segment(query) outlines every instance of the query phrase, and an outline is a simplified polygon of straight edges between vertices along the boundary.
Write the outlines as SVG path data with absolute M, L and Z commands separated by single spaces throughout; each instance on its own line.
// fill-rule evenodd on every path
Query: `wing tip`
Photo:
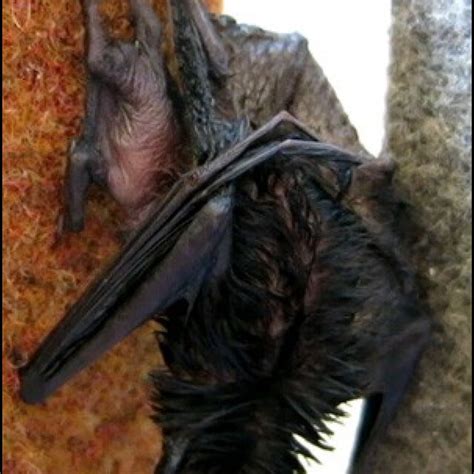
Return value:
M 45 401 L 49 394 L 47 386 L 42 379 L 33 373 L 26 368 L 24 369 L 20 369 L 19 373 L 20 379 L 20 386 L 19 395 L 22 401 L 30 405 L 36 405 Z

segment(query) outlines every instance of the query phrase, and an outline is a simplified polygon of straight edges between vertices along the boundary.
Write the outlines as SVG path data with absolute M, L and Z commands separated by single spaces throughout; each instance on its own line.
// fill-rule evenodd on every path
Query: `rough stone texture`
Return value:
M 417 243 L 416 252 L 428 299 L 434 311 L 435 331 L 432 345 L 423 358 L 416 385 L 376 457 L 375 473 L 392 474 L 408 473 L 451 474 L 468 473 L 471 460 L 471 296 L 470 290 L 471 268 L 471 44 L 471 2 L 467 0 L 394 0 L 391 39 L 392 56 L 390 74 L 385 152 L 393 157 L 399 164 L 398 178 L 415 209 L 414 213 L 426 236 Z

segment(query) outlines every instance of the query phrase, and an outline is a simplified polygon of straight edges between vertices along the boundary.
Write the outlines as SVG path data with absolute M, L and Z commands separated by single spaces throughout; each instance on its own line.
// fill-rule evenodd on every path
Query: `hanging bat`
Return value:
M 61 221 L 61 231 L 81 231 L 84 226 L 85 203 L 89 186 L 94 183 L 106 188 L 112 196 L 127 212 L 129 227 L 133 228 L 146 218 L 148 212 L 161 199 L 178 176 L 193 166 L 193 151 L 183 149 L 185 131 L 195 129 L 188 121 L 187 127 L 176 110 L 183 108 L 161 52 L 163 40 L 162 28 L 151 7 L 144 2 L 131 2 L 132 22 L 137 25 L 135 42 L 111 41 L 104 32 L 94 3 L 84 9 L 87 18 L 92 14 L 88 30 L 87 66 L 88 72 L 86 112 L 81 136 L 73 140 L 70 148 L 65 188 L 65 211 Z M 309 52 L 306 39 L 298 34 L 274 34 L 255 27 L 237 24 L 232 18 L 223 15 L 208 17 L 204 12 L 194 15 L 195 23 L 206 39 L 203 46 L 215 77 L 225 77 L 217 91 L 207 97 L 208 101 L 217 100 L 220 109 L 229 109 L 237 116 L 247 117 L 253 129 L 261 127 L 282 110 L 286 110 L 303 122 L 322 140 L 359 154 L 369 155 L 359 142 L 354 129 L 323 72 Z M 197 69 L 190 64 L 191 74 Z M 146 85 L 142 90 L 139 83 Z
M 69 189 L 71 199 L 66 217 L 72 228 L 80 228 L 85 191 L 95 172 L 111 192 L 144 216 L 118 256 L 77 302 L 41 346 L 21 374 L 21 394 L 26 403 L 39 403 L 139 326 L 155 318 L 163 325 L 158 341 L 168 370 L 155 374 L 157 418 L 164 432 L 165 453 L 157 467 L 156 473 L 284 473 L 304 472 L 297 455 L 311 456 L 294 434 L 325 448 L 326 421 L 341 415 L 338 404 L 365 396 L 370 402 L 355 459 L 356 472 L 370 472 L 370 454 L 397 410 L 428 337 L 430 322 L 419 300 L 416 283 L 400 230 L 403 207 L 392 186 L 393 165 L 386 161 L 374 161 L 319 141 L 309 128 L 284 111 L 260 126 L 251 113 L 240 119 L 226 87 L 230 61 L 216 29 L 196 0 L 172 1 L 176 50 L 181 76 L 178 96 L 180 133 L 169 133 L 159 113 L 168 103 L 164 65 L 159 56 L 159 22 L 145 0 L 131 1 L 137 40 L 132 43 L 112 42 L 101 27 L 96 0 L 87 0 L 86 7 L 89 43 L 88 60 L 92 75 L 84 135 L 71 154 Z M 136 172 L 142 158 L 149 163 L 176 137 L 186 137 L 194 165 L 159 202 L 144 189 L 156 190 L 159 165 L 149 187 L 140 187 Z M 82 161 L 73 158 L 78 146 L 87 149 Z M 114 180 L 116 163 L 128 179 Z

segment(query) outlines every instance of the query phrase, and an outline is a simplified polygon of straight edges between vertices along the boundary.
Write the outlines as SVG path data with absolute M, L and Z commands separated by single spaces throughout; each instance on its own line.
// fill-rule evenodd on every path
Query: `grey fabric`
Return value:
M 391 61 L 385 148 L 383 154 L 393 157 L 399 165 L 398 180 L 405 189 L 427 236 L 416 246 L 419 268 L 433 309 L 436 323 L 433 343 L 423 358 L 418 377 L 410 397 L 392 426 L 375 459 L 374 473 L 395 474 L 405 473 L 454 474 L 469 472 L 471 453 L 471 295 L 470 291 L 471 267 L 471 46 L 471 2 L 467 0 L 394 0 L 392 6 L 393 22 L 391 32 Z

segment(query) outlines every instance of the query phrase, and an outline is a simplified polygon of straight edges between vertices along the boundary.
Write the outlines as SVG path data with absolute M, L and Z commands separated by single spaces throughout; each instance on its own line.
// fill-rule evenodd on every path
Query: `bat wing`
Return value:
M 250 168 L 276 155 L 283 142 L 280 137 L 288 132 L 287 115 L 282 115 L 213 161 L 198 168 L 182 178 L 174 187 L 156 212 L 130 240 L 116 259 L 73 306 L 41 345 L 29 363 L 21 372 L 21 396 L 27 403 L 40 403 L 75 374 L 90 364 L 136 328 L 183 298 L 190 304 L 218 257 L 225 233 L 229 229 L 232 210 L 232 185 L 226 186 Z M 294 140 L 297 148 L 304 133 L 300 131 L 300 140 Z M 309 144 L 318 142 L 305 140 Z
M 41 345 L 30 362 L 21 373 L 21 396 L 28 404 L 41 402 L 79 371 L 83 369 L 124 338 L 133 330 L 181 299 L 191 305 L 203 280 L 216 259 L 231 216 L 231 189 L 212 197 L 191 218 L 165 225 L 152 238 L 145 241 L 139 238 L 132 242 L 120 256 L 75 304 Z
M 92 363 L 136 328 L 181 300 L 192 306 L 201 287 L 208 277 L 216 274 L 216 267 L 230 254 L 229 237 L 231 230 L 234 181 L 249 170 L 270 159 L 297 158 L 314 159 L 312 169 L 315 174 L 312 178 L 330 195 L 357 213 L 358 209 L 350 201 L 360 201 L 357 193 L 365 193 L 361 180 L 366 166 L 372 171 L 366 160 L 347 153 L 335 147 L 321 143 L 289 114 L 282 113 L 228 151 L 186 175 L 176 184 L 157 210 L 133 237 L 101 277 L 95 281 L 42 344 L 30 362 L 21 372 L 21 396 L 28 404 L 41 402 L 77 373 Z M 415 318 L 410 322 L 396 319 L 398 337 L 389 336 L 376 365 L 371 372 L 367 394 L 369 401 L 355 462 L 356 466 L 363 466 L 375 442 L 381 435 L 396 411 L 429 334 L 429 324 L 425 318 Z M 403 344 L 405 351 L 398 350 Z

